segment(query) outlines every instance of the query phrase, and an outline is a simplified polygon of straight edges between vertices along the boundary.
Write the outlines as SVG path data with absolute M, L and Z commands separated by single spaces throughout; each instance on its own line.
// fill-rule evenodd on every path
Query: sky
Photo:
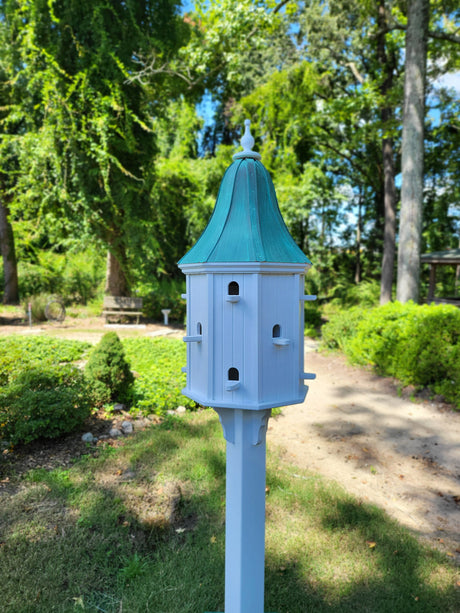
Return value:
M 457 93 L 460 97 L 460 71 L 453 73 L 449 73 L 444 75 L 435 81 L 435 84 L 441 87 L 453 88 Z

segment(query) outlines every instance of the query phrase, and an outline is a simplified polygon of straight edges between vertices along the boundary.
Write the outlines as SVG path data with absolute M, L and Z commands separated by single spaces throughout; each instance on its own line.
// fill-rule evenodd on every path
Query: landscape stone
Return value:
M 82 441 L 86 443 L 91 443 L 94 441 L 94 437 L 91 432 L 87 432 L 82 435 Z
M 121 436 L 122 432 L 117 428 L 112 428 L 109 433 L 110 437 L 115 438 Z
M 133 431 L 133 424 L 129 421 L 124 421 L 121 426 L 121 429 L 124 434 L 131 434 Z
M 186 412 L 186 408 L 183 406 L 179 406 L 178 408 L 177 406 L 176 413 L 179 414 L 184 414 Z
M 125 409 L 126 408 L 124 404 L 120 403 L 118 403 L 114 405 L 112 410 L 114 411 L 112 412 L 123 412 Z

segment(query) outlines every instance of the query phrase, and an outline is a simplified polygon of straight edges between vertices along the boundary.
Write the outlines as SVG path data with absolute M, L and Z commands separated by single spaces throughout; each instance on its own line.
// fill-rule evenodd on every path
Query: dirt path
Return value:
M 444 405 L 428 401 L 413 402 L 398 396 L 396 387 L 391 380 L 378 377 L 367 371 L 349 366 L 341 355 L 317 353 L 317 343 L 306 341 L 306 369 L 317 374 L 317 379 L 311 383 L 305 404 L 285 408 L 280 416 L 270 420 L 267 444 L 274 443 L 284 448 L 287 458 L 301 467 L 317 472 L 342 484 L 345 489 L 367 502 L 376 504 L 397 520 L 460 562 L 460 412 L 452 412 Z

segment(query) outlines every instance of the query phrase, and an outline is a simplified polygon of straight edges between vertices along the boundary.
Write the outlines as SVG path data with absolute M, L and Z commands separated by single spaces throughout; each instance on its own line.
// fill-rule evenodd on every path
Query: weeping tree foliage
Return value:
M 16 138 L 18 177 L 14 191 L 16 214 L 33 211 L 40 220 L 49 217 L 65 219 L 61 233 L 77 233 L 98 239 L 109 249 L 111 265 L 108 286 L 112 293 L 125 294 L 129 291 L 130 270 L 142 252 L 142 240 L 138 231 L 152 215 L 150 192 L 154 178 L 154 161 L 157 152 L 153 118 L 162 112 L 169 97 L 177 93 L 171 79 L 161 74 L 150 80 L 148 88 L 132 78 L 140 66 L 137 58 L 153 49 L 166 60 L 179 48 L 187 34 L 187 27 L 177 15 L 177 2 L 168 0 L 139 1 L 71 0 L 35 0 L 11 2 L 11 30 L 21 58 L 16 68 L 16 80 L 25 83 L 24 93 L 15 110 L 18 124 L 26 125 L 25 129 L 18 128 Z
M 17 304 L 19 300 L 17 265 L 14 235 L 11 221 L 10 206 L 12 198 L 11 190 L 15 180 L 14 176 L 16 169 L 14 149 L 11 145 L 11 140 L 17 132 L 16 126 L 10 120 L 11 111 L 17 100 L 17 88 L 13 80 L 14 70 L 17 63 L 17 56 L 15 46 L 11 43 L 6 17 L 0 21 L 0 155 L 0 245 L 2 257 L 4 283 L 3 304 Z M 6 6 L 2 1 L 0 5 L 5 13 Z

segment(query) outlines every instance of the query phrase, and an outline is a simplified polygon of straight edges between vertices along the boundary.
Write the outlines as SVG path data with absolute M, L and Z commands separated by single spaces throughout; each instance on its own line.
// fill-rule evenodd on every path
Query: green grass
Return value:
M 2 609 L 5 613 L 43 613 L 58 612 L 199 613 L 224 610 L 225 445 L 215 412 L 210 410 L 168 420 L 125 441 L 121 448 L 100 450 L 99 457 L 88 457 L 66 470 L 33 470 L 20 483 L 11 483 L 9 495 L 3 495 L 0 510 L 0 554 Z M 460 611 L 457 572 L 445 555 L 424 546 L 382 512 L 351 497 L 337 485 L 290 466 L 273 450 L 269 451 L 267 473 L 266 610 L 281 613 L 336 612 L 408 613 Z

